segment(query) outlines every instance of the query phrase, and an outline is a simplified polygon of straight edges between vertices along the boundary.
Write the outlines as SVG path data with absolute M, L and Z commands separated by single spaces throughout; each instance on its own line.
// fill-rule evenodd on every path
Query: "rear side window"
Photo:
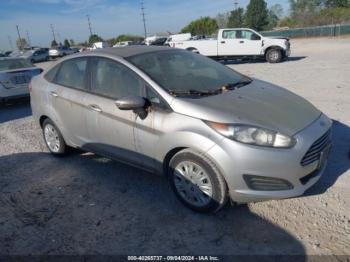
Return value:
M 102 58 L 93 58 L 92 75 L 92 80 L 91 91 L 94 93 L 109 97 L 116 99 L 132 95 L 139 96 L 143 96 L 144 88 L 144 82 L 132 71 L 123 65 L 110 59 Z
M 55 83 L 65 86 L 80 89 L 85 89 L 85 78 L 87 66 L 87 58 L 78 58 L 74 59 L 71 59 L 63 62 L 60 67 L 55 78 Z
M 237 32 L 239 31 L 233 30 L 227 30 L 223 31 L 223 36 L 222 34 L 223 39 L 234 39 L 239 38 Z

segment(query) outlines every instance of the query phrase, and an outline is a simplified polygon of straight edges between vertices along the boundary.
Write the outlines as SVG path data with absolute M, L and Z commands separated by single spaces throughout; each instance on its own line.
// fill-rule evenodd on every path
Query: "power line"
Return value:
M 61 44 L 61 36 L 58 30 L 56 30 L 57 38 L 57 39 Z
M 22 41 L 19 30 L 19 26 L 17 24 L 16 26 L 18 37 L 19 44 L 19 48 L 21 51 L 23 47 L 22 46 Z
M 57 44 L 56 39 L 54 28 L 52 24 L 50 24 L 51 29 L 53 37 L 53 39 Z
M 144 29 L 144 36 L 146 39 L 147 35 L 146 22 L 145 14 L 144 10 L 145 10 L 144 6 L 144 2 L 145 1 L 141 0 L 141 12 L 142 18 Z
M 90 20 L 90 16 L 88 15 L 86 15 L 88 21 L 88 25 L 90 33 L 90 35 L 91 37 L 93 33 L 92 32 L 92 28 Z
M 11 38 L 8 34 L 8 40 L 12 51 L 13 49 L 14 51 L 13 43 Z
M 31 42 L 28 30 L 26 30 L 27 39 L 29 46 L 31 46 Z

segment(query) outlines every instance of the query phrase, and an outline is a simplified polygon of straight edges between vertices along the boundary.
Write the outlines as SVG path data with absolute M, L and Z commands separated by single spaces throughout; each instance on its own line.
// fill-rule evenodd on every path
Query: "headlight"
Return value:
M 289 148 L 295 146 L 295 139 L 277 132 L 255 126 L 235 124 L 224 124 L 205 121 L 205 123 L 215 130 L 219 133 L 226 137 L 239 142 L 253 145 L 270 147 L 283 148 Z

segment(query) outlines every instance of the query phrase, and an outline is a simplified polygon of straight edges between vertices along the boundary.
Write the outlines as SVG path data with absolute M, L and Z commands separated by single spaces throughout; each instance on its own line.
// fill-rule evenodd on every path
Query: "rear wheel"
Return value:
M 270 63 L 278 63 L 282 61 L 283 56 L 281 50 L 277 49 L 269 49 L 266 54 L 266 60 Z
M 188 48 L 187 50 L 194 53 L 199 54 L 200 54 L 198 50 L 195 48 Z
M 66 153 L 66 149 L 67 147 L 65 142 L 60 132 L 53 122 L 49 119 L 46 119 L 43 123 L 42 127 L 43 129 L 43 136 L 46 144 L 50 152 L 55 155 L 63 155 Z
M 210 212 L 215 212 L 222 208 L 227 201 L 227 187 L 225 182 L 215 164 L 208 158 L 202 154 L 192 150 L 186 149 L 178 153 L 170 160 L 168 172 L 170 183 L 176 195 L 183 204 L 192 209 L 199 212 L 209 213 Z

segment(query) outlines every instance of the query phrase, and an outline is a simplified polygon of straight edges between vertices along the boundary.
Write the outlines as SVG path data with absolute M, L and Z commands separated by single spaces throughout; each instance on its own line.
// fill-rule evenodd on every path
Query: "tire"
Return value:
M 32 59 L 29 61 L 33 64 L 36 62 L 34 61 L 36 60 Z
M 203 154 L 189 149 L 185 149 L 177 153 L 169 162 L 168 177 L 171 187 L 178 198 L 184 205 L 195 211 L 205 213 L 214 213 L 218 211 L 226 204 L 228 197 L 227 198 L 228 192 L 226 182 L 215 164 L 207 157 Z
M 47 147 L 52 154 L 56 156 L 61 156 L 65 154 L 66 152 L 67 146 L 62 135 L 61 134 L 59 130 L 56 126 L 50 119 L 45 119 L 42 125 L 42 127 L 43 135 L 45 143 Z
M 274 48 L 270 49 L 269 49 L 266 54 L 266 61 L 270 63 L 278 63 L 282 61 L 283 55 L 281 51 L 281 50 Z
M 198 50 L 195 48 L 187 48 L 189 49 L 185 49 L 187 50 L 194 53 L 199 54 L 200 54 Z

